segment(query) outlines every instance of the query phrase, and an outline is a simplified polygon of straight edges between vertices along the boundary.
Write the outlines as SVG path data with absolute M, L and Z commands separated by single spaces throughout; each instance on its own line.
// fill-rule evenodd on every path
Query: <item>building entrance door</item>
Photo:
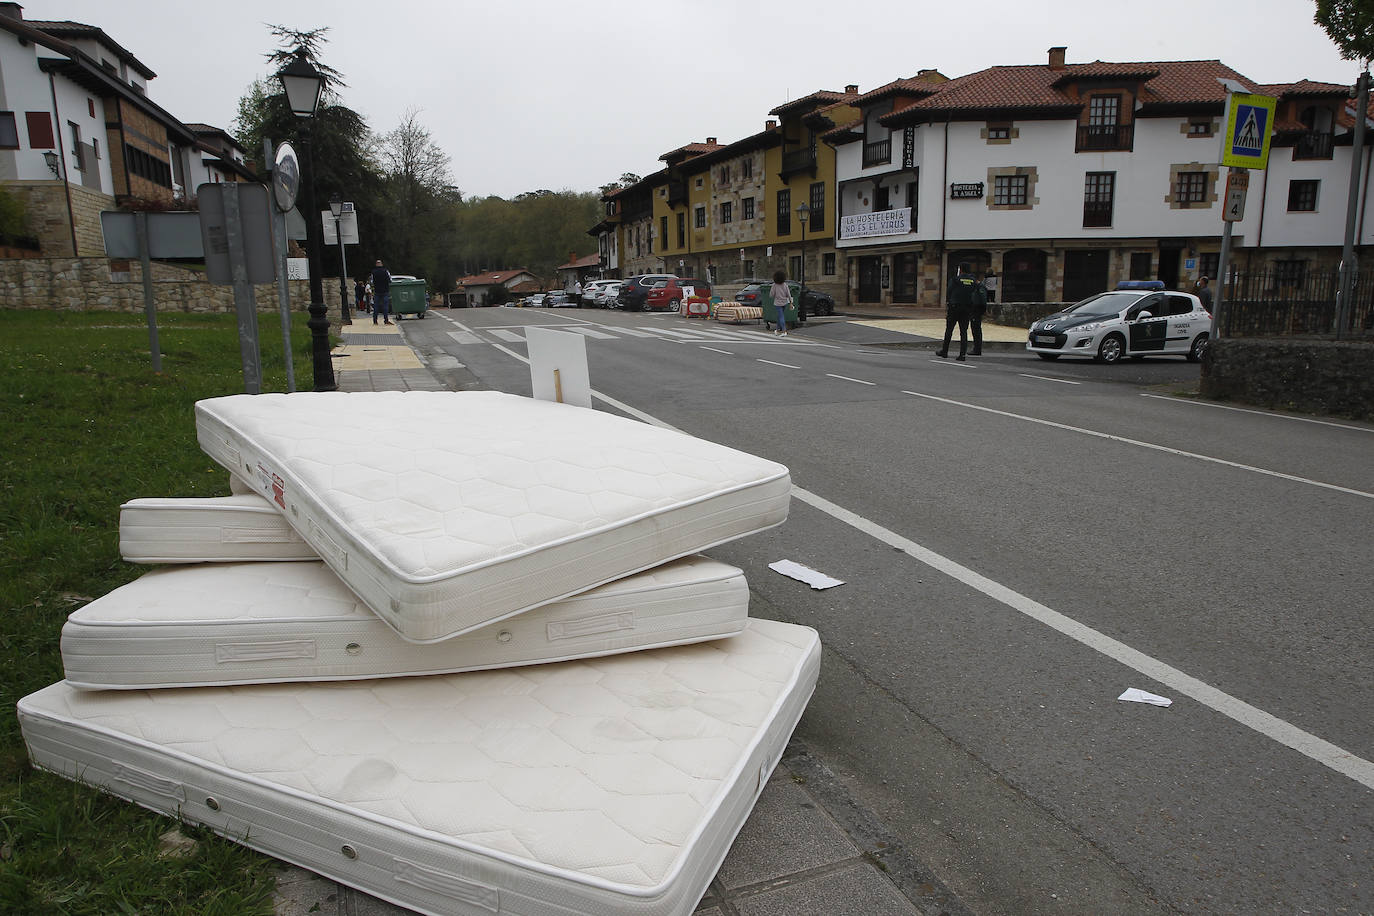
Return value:
M 1070 250 L 1065 252 L 1064 281 L 1064 301 L 1075 302 L 1107 290 L 1109 254 L 1107 250 Z
M 881 302 L 881 258 L 872 256 L 858 258 L 858 284 L 857 297 L 859 302 L 876 303 Z

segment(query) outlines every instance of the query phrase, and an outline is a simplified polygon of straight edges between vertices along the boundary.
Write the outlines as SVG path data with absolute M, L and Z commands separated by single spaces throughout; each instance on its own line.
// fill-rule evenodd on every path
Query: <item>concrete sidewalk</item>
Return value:
M 945 914 L 960 916 L 966 912 L 956 898 L 909 856 L 877 820 L 852 801 L 834 775 L 794 739 L 695 911 L 700 916 L 897 916 Z M 386 326 L 356 319 L 342 331 L 343 343 L 333 352 L 335 373 L 340 391 L 446 390 L 406 343 L 401 325 Z M 299 868 L 286 867 L 278 877 L 274 908 L 278 916 L 396 916 L 410 912 Z

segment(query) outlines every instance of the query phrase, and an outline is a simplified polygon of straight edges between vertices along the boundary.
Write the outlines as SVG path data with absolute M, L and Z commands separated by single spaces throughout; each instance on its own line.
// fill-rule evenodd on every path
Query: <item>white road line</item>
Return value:
M 1374 789 L 1374 764 L 1133 648 L 1045 606 L 885 528 L 794 485 L 792 493 L 798 499 L 859 530 L 1024 615 L 1197 702 L 1366 786 Z
M 1075 381 L 1066 379 L 1020 373 L 1021 377 L 1075 385 L 1083 384 L 1079 381 Z
M 641 338 L 656 338 L 659 336 L 656 330 L 650 331 L 627 327 L 602 325 L 601 327 L 632 337 Z
M 1207 407 L 1253 414 L 1270 418 L 1309 423 L 1343 429 L 1369 433 L 1374 433 L 1374 428 L 1368 427 L 1362 427 L 1311 418 L 1294 416 L 1260 410 L 1243 408 L 1201 401 L 1150 394 L 1141 394 L 1142 397 L 1162 400 L 1173 403 Z
M 697 333 L 664 328 L 654 329 L 659 335 L 668 335 L 675 338 L 697 339 L 701 339 Z
M 570 332 L 581 334 L 590 338 L 603 340 L 610 339 L 616 339 L 615 335 L 606 333 L 589 327 L 574 327 L 566 329 Z
M 1369 788 L 1374 790 L 1374 764 L 1343 749 L 1108 636 L 1078 622 L 840 506 L 795 485 L 791 494 L 805 503 L 952 578 L 1178 693 L 1191 697 L 1200 704 Z M 592 395 L 610 406 L 651 425 L 682 432 L 674 426 L 593 389 Z M 529 361 L 506 347 L 494 346 L 524 363 Z
M 940 359 L 936 358 L 929 361 L 933 364 L 964 369 L 973 368 L 972 365 L 966 362 L 960 362 L 956 360 Z
M 767 364 L 792 369 L 801 369 L 802 367 L 773 361 L 765 359 L 757 358 L 756 361 Z
M 727 351 L 708 346 L 702 345 L 698 348 L 705 350 L 715 352 L 726 355 L 735 355 L 731 351 Z
M 1374 493 L 1349 488 L 1297 476 L 1160 445 L 1056 422 L 967 403 L 904 389 L 902 393 L 938 402 L 1064 430 L 1224 466 L 1361 497 L 1374 499 Z
M 488 328 L 487 331 L 493 335 L 505 341 L 516 343 L 525 343 L 525 337 L 521 334 L 509 330 Z
M 447 334 L 459 344 L 465 345 L 478 344 L 484 344 L 483 340 L 475 334 L 469 331 L 451 331 Z
M 874 386 L 877 384 L 872 382 L 848 377 L 834 374 L 826 373 L 827 377 L 848 381 L 870 386 Z

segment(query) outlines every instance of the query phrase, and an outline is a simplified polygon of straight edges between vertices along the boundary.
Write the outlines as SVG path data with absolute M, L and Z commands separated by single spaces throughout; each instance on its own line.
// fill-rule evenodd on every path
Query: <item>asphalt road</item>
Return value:
M 711 553 L 746 570 L 753 592 L 752 614 L 814 625 L 827 646 L 820 687 L 797 732 L 797 745 L 836 775 L 848 803 L 866 810 L 974 913 L 1374 913 L 1374 690 L 1369 622 L 1374 608 L 1374 426 L 1239 410 L 1174 396 L 1195 387 L 1197 367 L 1176 358 L 1104 366 L 1001 350 L 961 365 L 845 321 L 812 324 L 787 338 L 677 317 L 606 311 L 443 310 L 404 325 L 406 337 L 452 385 L 530 393 L 522 327 L 539 324 L 584 334 L 598 407 L 648 418 L 788 464 L 797 489 L 786 525 Z M 817 592 L 766 568 L 786 557 L 846 581 L 842 587 Z M 1129 686 L 1172 699 L 1168 708 L 1117 700 Z

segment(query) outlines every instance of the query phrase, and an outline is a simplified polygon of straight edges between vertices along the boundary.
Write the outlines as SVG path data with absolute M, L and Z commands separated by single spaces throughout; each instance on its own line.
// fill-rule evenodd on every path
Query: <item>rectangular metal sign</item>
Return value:
M 148 255 L 153 258 L 198 258 L 204 255 L 198 214 L 190 211 L 182 212 L 147 212 Z M 107 258 L 140 258 L 135 221 L 137 214 L 129 211 L 104 211 L 100 215 Z
M 950 199 L 979 199 L 983 197 L 984 193 L 984 184 L 981 182 L 973 182 L 969 183 L 954 183 L 950 185 Z
M 337 223 L 338 233 L 343 235 L 344 244 L 359 244 L 357 213 L 354 209 L 351 202 L 346 202 Z M 336 221 L 330 210 L 321 211 L 321 223 L 323 230 L 323 240 L 325 245 L 337 245 Z
M 1226 126 L 1222 142 L 1222 164 L 1228 167 L 1266 169 L 1274 123 L 1277 100 L 1272 97 L 1253 94 L 1232 92 L 1228 94 L 1226 114 Z
M 204 183 L 197 190 L 200 206 L 200 224 L 208 281 L 217 285 L 232 285 L 234 280 L 230 254 L 230 233 L 240 235 L 248 284 L 272 283 L 276 277 L 271 220 L 271 205 L 267 188 L 257 183 Z M 232 227 L 226 214 L 225 195 L 237 195 L 237 219 Z

